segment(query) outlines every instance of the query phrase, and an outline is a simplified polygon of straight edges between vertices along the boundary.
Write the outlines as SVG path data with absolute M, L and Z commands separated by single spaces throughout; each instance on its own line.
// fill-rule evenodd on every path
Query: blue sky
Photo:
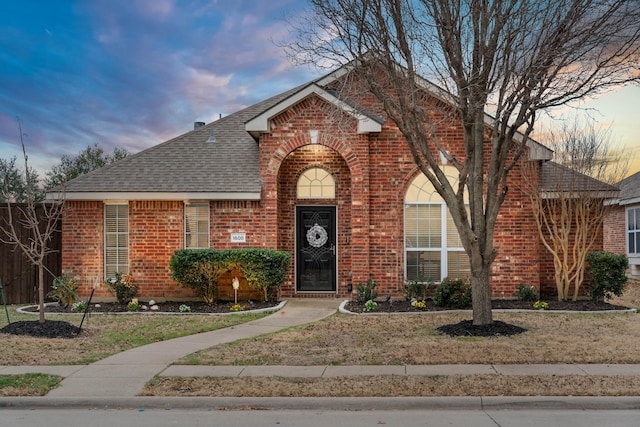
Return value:
M 311 79 L 316 75 L 316 70 L 292 66 L 276 43 L 290 36 L 284 16 L 299 14 L 306 5 L 305 0 L 26 0 L 16 2 L 0 1 L 0 158 L 21 157 L 16 117 L 22 120 L 30 163 L 40 171 L 47 170 L 65 154 L 74 155 L 87 146 L 96 143 L 108 151 L 118 146 L 136 152 L 192 129 L 194 120 L 208 122 Z M 615 140 L 628 147 L 631 157 L 640 158 L 640 89 L 636 86 L 602 96 L 593 106 L 599 109 L 593 115 L 603 125 L 612 125 Z M 640 170 L 640 162 L 633 166 L 632 172 Z

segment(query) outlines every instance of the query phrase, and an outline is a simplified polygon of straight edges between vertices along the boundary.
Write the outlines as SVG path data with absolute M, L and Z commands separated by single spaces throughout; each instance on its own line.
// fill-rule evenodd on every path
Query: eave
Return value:
M 228 192 L 68 192 L 64 193 L 47 193 L 46 200 L 70 200 L 99 201 L 120 200 L 118 201 L 137 200 L 167 201 L 170 200 L 260 200 L 261 196 L 260 192 L 238 192 L 234 193 Z

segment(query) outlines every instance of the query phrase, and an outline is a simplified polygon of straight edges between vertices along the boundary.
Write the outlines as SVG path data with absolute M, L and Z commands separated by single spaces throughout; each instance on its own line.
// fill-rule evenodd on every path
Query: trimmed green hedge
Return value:
M 217 297 L 217 290 L 218 280 L 222 274 L 233 269 L 241 271 L 251 289 L 263 290 L 265 301 L 275 296 L 275 290 L 284 283 L 291 256 L 288 252 L 256 248 L 230 250 L 198 249 L 176 250 L 170 261 L 173 279 L 184 287 L 192 288 L 198 295 L 208 302 L 214 302 Z
M 587 254 L 588 272 L 590 276 L 589 280 L 591 297 L 592 301 L 602 301 L 610 299 L 613 295 L 621 296 L 628 279 L 626 275 L 626 270 L 628 267 L 628 259 L 626 255 L 618 255 L 613 253 L 601 251 Z

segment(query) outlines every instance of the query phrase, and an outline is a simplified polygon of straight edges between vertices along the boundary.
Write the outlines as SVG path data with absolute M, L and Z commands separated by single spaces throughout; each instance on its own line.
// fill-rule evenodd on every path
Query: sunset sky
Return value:
M 317 70 L 292 66 L 276 43 L 291 36 L 284 17 L 298 15 L 307 4 L 305 0 L 96 0 L 92 1 L 48 0 L 24 0 L 20 2 L 0 1 L 0 157 L 7 159 L 21 153 L 16 117 L 21 118 L 31 165 L 41 172 L 47 170 L 65 154 L 73 155 L 96 142 L 108 152 L 119 146 L 134 153 L 192 129 L 194 121 L 209 122 L 316 77 Z M 631 86 L 603 95 L 586 106 L 598 109 L 590 112 L 600 126 L 611 126 L 614 138 L 634 160 L 630 173 L 640 170 L 640 86 Z

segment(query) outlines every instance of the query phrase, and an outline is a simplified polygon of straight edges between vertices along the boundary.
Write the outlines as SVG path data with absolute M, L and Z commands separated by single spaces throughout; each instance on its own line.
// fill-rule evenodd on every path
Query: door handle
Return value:
M 330 249 L 335 257 L 336 254 L 336 245 L 334 244 L 332 244 L 330 248 Z

